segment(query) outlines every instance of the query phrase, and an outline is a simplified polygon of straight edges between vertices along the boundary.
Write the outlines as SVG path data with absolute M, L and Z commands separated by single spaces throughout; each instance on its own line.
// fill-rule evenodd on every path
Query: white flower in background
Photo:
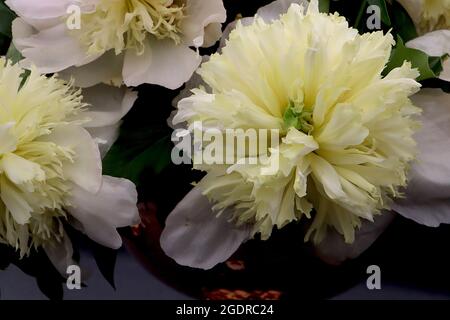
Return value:
M 398 0 L 405 8 L 415 23 L 418 31 L 421 36 L 408 42 L 406 45 L 411 48 L 419 49 L 431 56 L 440 57 L 446 55 L 450 55 L 450 0 Z M 443 70 L 439 76 L 442 80 L 450 81 L 450 57 L 445 57 L 443 64 Z
M 99 83 L 119 85 L 124 83 L 128 86 L 135 86 L 145 83 L 156 84 L 172 89 L 178 88 L 190 78 L 201 62 L 201 58 L 197 52 L 189 47 L 209 47 L 219 39 L 221 34 L 221 24 L 227 19 L 222 0 L 62 0 L 42 0 L 38 1 L 18 0 L 7 0 L 6 4 L 19 16 L 13 23 L 13 42 L 25 58 L 22 62 L 22 66 L 36 65 L 39 71 L 43 73 L 59 72 L 65 78 L 75 77 L 76 86 L 87 87 Z M 66 11 L 69 5 L 78 3 L 81 8 L 80 30 L 68 30 L 66 23 L 68 17 Z
M 33 67 L 27 79 L 23 78 L 24 70 L 0 57 L 0 241 L 17 249 L 23 257 L 33 248 L 44 247 L 56 266 L 71 259 L 71 244 L 64 231 L 63 222 L 71 223 L 98 243 L 113 248 L 121 247 L 121 239 L 115 228 L 132 225 L 138 220 L 136 188 L 132 183 L 124 179 L 102 176 L 101 154 L 97 143 L 85 128 L 102 135 L 98 140 L 109 146 L 112 142 L 105 139 L 114 139 L 117 123 L 130 108 L 136 98 L 136 94 L 118 88 L 92 87 L 84 100 L 80 90 L 55 77 L 41 76 Z M 83 101 L 100 101 L 108 105 L 109 111 L 103 106 L 88 105 Z M 103 119 L 96 121 L 95 116 L 101 114 Z
M 413 20 L 419 33 L 422 34 L 432 31 L 442 29 L 450 29 L 450 0 L 397 0 L 407 11 Z
M 331 263 L 356 256 L 369 247 L 392 219 L 392 215 L 385 210 L 393 205 L 391 199 L 401 195 L 408 182 L 407 170 L 417 151 L 413 135 L 418 127 L 413 117 L 420 112 L 408 98 L 421 87 L 414 79 L 419 75 L 407 62 L 384 77 L 380 75 L 387 62 L 394 42 L 390 34 L 374 33 L 361 35 L 349 27 L 342 16 L 319 14 L 317 1 L 311 1 L 306 16 L 300 6 L 292 5 L 286 15 L 282 15 L 292 3 L 305 3 L 293 0 L 280 0 L 260 9 L 257 18 L 246 27 L 238 23 L 220 54 L 213 55 L 198 71 L 205 84 L 179 103 L 174 123 L 202 121 L 210 128 L 277 128 L 284 134 L 279 149 L 280 169 L 274 176 L 262 176 L 258 167 L 249 165 L 221 166 L 197 166 L 208 174 L 179 204 L 168 217 L 160 242 L 164 251 L 182 265 L 208 269 L 225 260 L 244 242 L 258 232 L 266 239 L 274 227 L 280 228 L 288 223 L 305 217 L 312 220 L 305 239 L 312 239 L 320 256 Z M 421 161 L 413 164 L 410 185 L 415 188 L 426 179 L 429 189 L 421 188 L 421 207 L 413 205 L 409 197 L 394 205 L 398 212 L 417 220 L 446 222 L 440 216 L 450 216 L 450 209 L 442 208 L 436 217 L 433 212 L 435 180 L 449 186 L 450 168 L 445 164 L 435 165 L 450 155 L 448 122 L 450 115 L 448 95 L 439 90 L 430 90 L 413 96 L 424 110 L 424 129 L 417 134 Z M 450 196 L 450 188 L 436 197 Z M 441 108 L 431 111 L 439 103 Z M 293 114 L 298 121 L 291 122 Z M 425 93 L 429 97 L 420 99 Z

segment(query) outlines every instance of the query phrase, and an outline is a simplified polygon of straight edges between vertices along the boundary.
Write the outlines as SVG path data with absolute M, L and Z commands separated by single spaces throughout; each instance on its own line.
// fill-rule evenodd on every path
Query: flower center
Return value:
M 308 135 L 310 135 L 314 128 L 312 122 L 312 111 L 306 109 L 303 103 L 299 103 L 292 101 L 290 101 L 283 116 L 284 124 L 286 130 L 293 127 L 302 132 Z
M 83 14 L 80 34 L 78 35 L 82 43 L 88 48 L 88 52 L 92 54 L 98 54 L 113 49 L 118 54 L 127 49 L 134 49 L 140 54 L 144 53 L 145 45 L 145 41 L 150 34 L 159 39 L 170 39 L 178 44 L 181 40 L 181 30 L 180 25 L 184 16 L 185 0 L 100 0 L 94 12 Z
M 420 24 L 420 28 L 425 32 L 433 31 L 434 30 L 450 28 L 450 0 L 425 0 L 424 5 L 424 9 L 422 17 L 422 20 Z

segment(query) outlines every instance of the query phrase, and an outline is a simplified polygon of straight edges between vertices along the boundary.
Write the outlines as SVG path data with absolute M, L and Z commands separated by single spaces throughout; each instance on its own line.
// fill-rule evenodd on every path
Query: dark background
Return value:
M 162 283 L 148 272 L 132 257 L 125 251 L 121 251 L 118 257 L 116 272 L 116 280 L 117 290 L 113 289 L 99 273 L 91 256 L 86 258 L 88 267 L 94 272 L 88 282 L 89 286 L 79 291 L 73 291 L 65 290 L 65 299 L 111 299 L 115 300 L 148 299 L 168 299 L 172 300 L 179 299 L 189 299 L 187 295 L 181 293 Z M 376 291 L 369 291 L 366 287 L 365 282 L 361 282 L 352 288 L 334 297 L 334 299 L 450 299 L 450 294 L 432 289 L 427 289 L 390 280 L 385 282 L 382 275 L 382 290 Z M 20 271 L 15 267 L 11 267 L 6 271 L 0 272 L 1 299 L 7 300 L 24 299 L 38 300 L 47 298 L 39 291 L 34 279 Z

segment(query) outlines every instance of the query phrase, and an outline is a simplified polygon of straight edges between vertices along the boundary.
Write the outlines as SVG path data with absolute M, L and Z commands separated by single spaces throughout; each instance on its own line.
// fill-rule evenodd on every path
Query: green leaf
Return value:
M 381 10 L 381 21 L 387 26 L 391 26 L 391 21 L 388 10 L 385 0 L 367 0 L 367 3 L 370 5 L 374 5 L 378 6 Z
M 436 75 L 439 75 L 443 70 L 443 64 L 444 60 L 449 56 L 447 55 L 445 55 L 441 57 L 429 57 L 429 63 L 430 67 Z
M 354 25 L 354 28 L 358 29 L 361 32 L 364 27 L 362 28 L 360 28 L 360 25 L 366 9 L 367 5 L 367 0 L 362 0 Z
M 15 46 L 11 43 L 11 44 L 6 55 L 6 58 L 10 60 L 13 64 L 15 64 L 21 60 L 23 59 L 23 57 L 21 53 L 17 50 Z
M 410 61 L 413 68 L 419 69 L 420 75 L 417 80 L 420 81 L 429 79 L 436 78 L 442 69 L 442 58 L 438 57 L 430 57 L 425 53 L 419 50 L 406 47 L 401 37 L 397 35 L 397 46 L 393 49 L 390 60 L 383 73 L 388 74 L 392 70 L 403 65 L 404 61 Z
M 415 25 L 412 19 L 408 14 L 404 8 L 395 0 L 392 5 L 392 22 L 393 32 L 397 34 L 406 42 L 407 42 L 417 37 L 418 35 Z
M 330 0 L 320 0 L 319 3 L 319 11 L 323 13 L 329 13 L 330 7 Z
M 6 58 L 14 64 L 18 63 L 19 61 L 23 59 L 23 57 L 19 51 L 17 50 L 13 44 L 14 43 L 11 43 L 6 55 Z M 21 76 L 22 77 L 22 81 L 20 87 L 21 88 L 25 83 L 29 76 L 30 76 L 31 72 L 30 70 L 24 70 Z
M 129 163 L 130 173 L 130 179 L 138 184 L 139 184 L 139 178 L 144 170 L 151 168 L 157 175 L 163 170 L 170 164 L 171 160 L 171 153 L 173 146 L 170 137 L 164 137 L 136 157 Z
M 121 138 L 111 149 L 103 161 L 103 166 L 104 174 L 113 176 L 126 178 L 132 181 L 138 186 L 142 184 L 141 178 L 146 170 L 151 170 L 157 174 L 164 170 L 171 162 L 171 153 L 173 146 L 170 135 L 167 135 L 143 147 L 138 145 L 132 141 L 133 135 L 129 135 L 125 132 Z M 148 141 L 154 140 L 151 132 L 143 135 L 148 137 Z
M 12 22 L 15 18 L 15 14 L 2 2 L 0 2 L 0 34 L 1 34 L 10 38 L 11 38 L 11 28 Z

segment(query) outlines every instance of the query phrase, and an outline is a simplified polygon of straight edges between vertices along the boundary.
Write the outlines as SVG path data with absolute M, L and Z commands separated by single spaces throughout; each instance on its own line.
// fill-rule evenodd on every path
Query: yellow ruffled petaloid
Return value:
M 79 124 L 81 120 L 75 120 L 85 106 L 81 101 L 81 93 L 57 78 L 47 78 L 32 70 L 28 78 L 24 80 L 24 70 L 17 65 L 13 66 L 0 57 L 0 242 L 8 244 L 19 250 L 22 256 L 29 252 L 30 247 L 37 247 L 51 239 L 57 241 L 64 233 L 58 218 L 65 216 L 64 208 L 69 204 L 66 199 L 71 190 L 71 184 L 67 180 L 65 174 L 66 168 L 72 164 L 77 156 L 69 145 L 59 145 L 55 143 L 59 128 Z
M 151 35 L 159 39 L 171 39 L 177 43 L 181 42 L 180 29 L 180 23 L 184 17 L 185 1 L 163 0 L 100 0 L 94 12 L 83 14 L 81 21 L 81 29 L 77 31 L 77 35 L 83 44 L 88 48 L 88 52 L 92 54 L 100 54 L 112 49 L 118 54 L 122 53 L 125 49 L 135 49 L 140 54 L 144 53 L 145 47 L 144 41 Z
M 281 134 L 279 147 L 268 151 L 271 157 L 279 157 L 279 170 L 271 175 L 261 175 L 261 164 L 211 165 L 196 165 L 195 168 L 206 171 L 208 175 L 198 184 L 213 203 L 218 214 L 231 207 L 236 225 L 251 224 L 254 232 L 267 239 L 275 226 L 280 228 L 305 216 L 313 221 L 305 238 L 320 242 L 324 237 L 328 227 L 333 227 L 344 236 L 347 243 L 354 242 L 354 229 L 359 227 L 362 219 L 371 220 L 384 209 L 388 209 L 391 197 L 399 196 L 398 188 L 406 186 L 408 163 L 415 158 L 416 146 L 413 135 L 419 124 L 413 118 L 421 111 L 411 103 L 409 96 L 417 92 L 420 86 L 415 80 L 419 73 L 407 62 L 384 77 L 382 73 L 389 58 L 394 41 L 392 35 L 379 32 L 361 35 L 355 29 L 349 28 L 344 17 L 319 13 L 317 1 L 313 0 L 305 14 L 302 7 L 294 4 L 280 19 L 268 23 L 257 17 L 252 25 L 244 26 L 239 23 L 220 54 L 216 54 L 200 68 L 199 73 L 210 89 L 200 88 L 193 90 L 193 95 L 179 102 L 175 123 L 185 121 L 190 124 L 200 120 L 209 128 L 216 128 L 224 132 L 226 128 L 278 129 Z

